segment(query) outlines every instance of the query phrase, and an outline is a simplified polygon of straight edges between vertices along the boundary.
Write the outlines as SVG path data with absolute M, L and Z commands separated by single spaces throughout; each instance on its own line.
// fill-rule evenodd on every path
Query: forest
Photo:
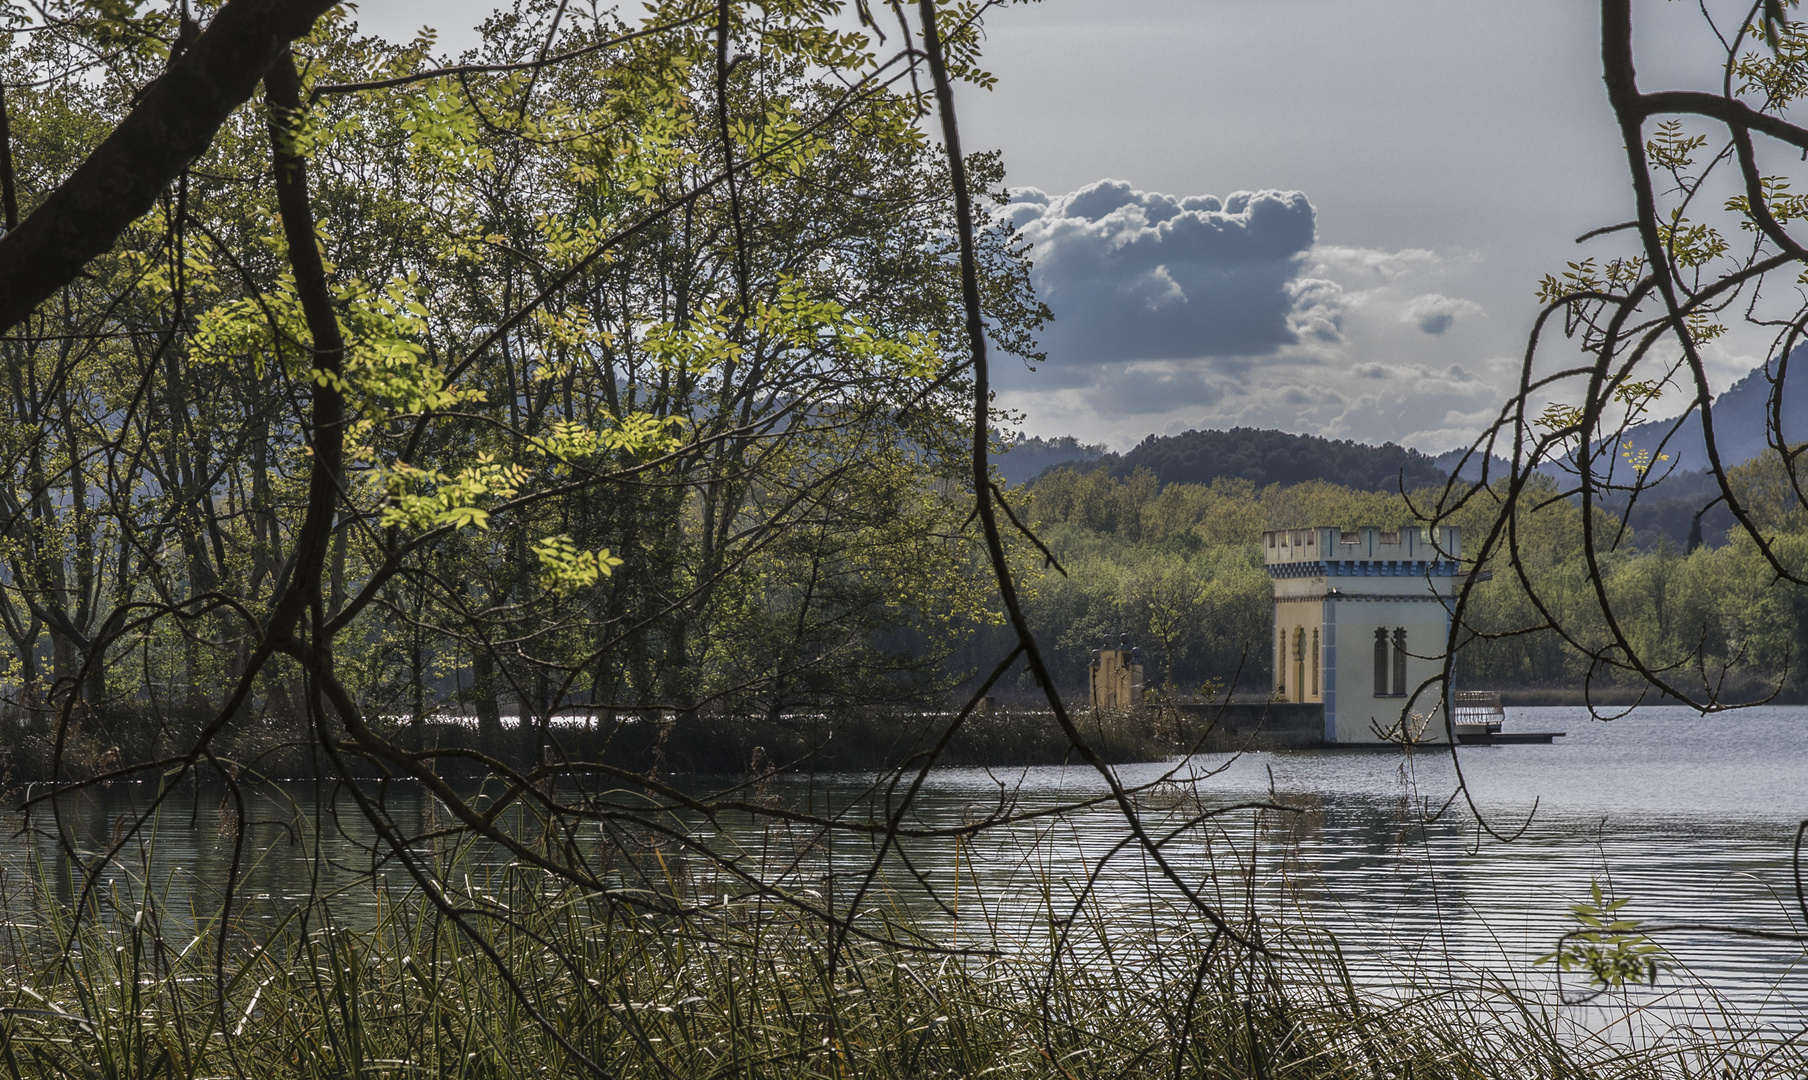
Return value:
M 1429 522 L 1424 510 L 1444 498 L 1442 486 L 1391 493 L 1318 481 L 1260 486 L 1241 478 L 1220 478 L 1209 484 L 1162 483 L 1145 467 L 1121 479 L 1102 466 L 1058 466 L 1026 486 L 1025 503 L 1063 571 L 1040 570 L 1027 606 L 1032 623 L 1063 659 L 1069 693 L 1082 691 L 1086 656 L 1103 641 L 1128 632 L 1145 651 L 1145 684 L 1178 701 L 1239 694 L 1262 698 L 1271 684 L 1272 583 L 1262 565 L 1262 530 L 1299 527 L 1303 523 L 1392 528 Z M 1598 575 L 1612 604 L 1653 662 L 1699 690 L 1745 700 L 1800 701 L 1807 690 L 1798 661 L 1808 643 L 1808 594 L 1777 577 L 1749 538 L 1732 529 L 1688 551 L 1662 532 L 1631 529 L 1608 508 L 1595 507 Z M 1520 519 L 1517 573 L 1500 572 L 1475 591 L 1453 667 L 1457 686 L 1468 689 L 1565 691 L 1564 695 L 1521 695 L 1532 700 L 1571 700 L 1587 689 L 1618 701 L 1647 689 L 1644 678 L 1599 667 L 1592 654 L 1608 641 L 1583 553 L 1582 509 L 1571 499 L 1557 498 L 1558 479 L 1540 477 L 1544 499 Z M 1775 459 L 1763 458 L 1730 471 L 1732 483 L 1786 564 L 1808 570 L 1808 526 Z M 1441 519 L 1470 537 L 1485 536 L 1503 501 L 1484 488 L 1458 512 Z M 1564 630 L 1543 624 L 1533 594 L 1554 614 Z
M 264 105 L 233 113 L 206 150 L 103 255 L 0 342 L 10 376 L 1 621 L 8 637 L 7 707 L 26 733 L 65 732 L 66 758 L 156 760 L 214 720 L 219 752 L 254 769 L 306 738 L 303 673 L 266 632 L 309 558 L 319 556 L 319 610 L 287 612 L 332 645 L 335 692 L 375 722 L 405 731 L 442 712 L 467 716 L 488 746 L 505 723 L 542 728 L 563 709 L 614 717 L 661 711 L 776 715 L 806 703 L 912 702 L 940 690 L 953 627 L 985 621 L 984 568 L 960 524 L 969 374 L 949 356 L 962 324 L 947 183 L 902 69 L 871 70 L 854 36 L 810 29 L 812 14 L 749 13 L 740 34 L 760 44 L 725 73 L 712 70 L 715 12 L 675 5 L 640 28 L 548 4 L 497 14 L 456 74 L 430 69 L 431 37 L 396 46 L 356 34 L 346 12 L 330 11 L 307 37 L 288 84 L 266 80 Z M 163 64 L 175 23 L 155 12 L 124 22 L 79 8 L 7 54 L 11 219 L 32 221 L 91 141 L 137 104 L 136 85 Z M 1008 231 L 980 232 L 987 312 L 1002 348 L 1030 352 L 1042 310 Z M 967 164 L 976 193 L 999 188 L 998 158 L 979 153 Z M 324 367 L 299 345 L 338 335 L 339 367 Z M 322 444 L 322 396 L 341 414 Z M 332 506 L 316 506 L 330 452 Z M 119 51 L 95 68 L 97 35 Z
M 640 28 L 549 3 L 495 15 L 457 69 L 432 69 L 430 36 L 399 46 L 357 34 L 348 14 L 330 10 L 304 39 L 292 83 L 266 81 L 262 108 L 238 110 L 112 245 L 0 341 L 9 375 L 0 618 L 10 644 L 4 691 L 20 775 L 42 773 L 53 752 L 84 775 L 159 759 L 200 732 L 232 761 L 293 772 L 310 738 L 303 639 L 331 644 L 323 685 L 340 704 L 419 747 L 430 722 L 496 751 L 505 726 L 544 742 L 559 715 L 605 725 L 640 716 L 779 718 L 796 712 L 935 705 L 982 675 L 1013 634 L 970 519 L 970 368 L 959 359 L 963 314 L 947 175 L 922 127 L 908 69 L 873 68 L 861 34 L 813 29 L 809 9 L 746 15 L 758 51 L 713 72 L 715 14 L 678 5 Z M 1400 448 L 1244 429 L 1149 438 L 1123 456 L 1076 444 L 994 436 L 1000 467 L 1077 454 L 1100 464 L 1049 471 L 1024 489 L 1005 543 L 1035 629 L 1064 658 L 1055 679 L 1070 693 L 1079 655 L 1106 633 L 1133 632 L 1159 653 L 1164 693 L 1264 685 L 1267 606 L 1253 542 L 1262 529 L 1303 522 L 1388 524 L 1443 515 L 1479 539 L 1503 506 L 1543 491 L 1458 496 L 1430 457 Z M 1764 587 L 1797 528 L 1780 501 L 1758 524 L 1784 534 L 1758 562 L 1722 510 L 1683 521 L 1715 485 L 1671 479 L 1636 497 L 1610 482 L 1596 507 L 1602 575 L 1661 669 L 1750 698 L 1797 695 L 1795 590 Z M 46 221 L 91 140 L 149 103 L 135 88 L 173 58 L 165 37 L 189 25 L 156 12 L 125 18 L 76 8 L 8 53 L 4 176 L 11 222 Z M 1476 595 L 1456 669 L 1464 684 L 1512 688 L 1642 684 L 1644 676 L 1594 663 L 1602 616 L 1578 595 L 1589 577 L 1574 493 L 1524 512 L 1523 570 L 1555 605 L 1536 616 L 1509 574 Z M 1004 223 L 980 221 L 975 279 L 994 346 L 1032 360 L 1048 312 L 1030 289 L 1028 253 Z M 1002 199 L 1002 161 L 982 152 L 966 161 L 975 197 Z M 978 83 L 976 21 L 962 17 L 954 69 Z M 336 367 L 298 344 L 336 339 Z
M 1221 477 L 1246 479 L 1260 489 L 1273 484 L 1290 485 L 1315 478 L 1359 490 L 1414 490 L 1443 483 L 1444 474 L 1429 456 L 1390 443 L 1377 447 L 1351 441 L 1246 428 L 1235 428 L 1223 431 L 1195 430 L 1168 437 L 1149 436 L 1125 454 L 1111 457 L 1112 471 L 1122 479 L 1139 469 L 1149 470 L 1160 483 L 1208 484 Z

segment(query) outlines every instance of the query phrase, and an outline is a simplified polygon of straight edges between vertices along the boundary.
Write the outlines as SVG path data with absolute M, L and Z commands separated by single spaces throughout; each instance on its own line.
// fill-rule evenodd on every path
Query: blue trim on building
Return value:
M 1336 675 L 1337 671 L 1335 602 L 1333 598 L 1327 597 L 1324 602 L 1321 622 L 1324 636 L 1323 651 L 1322 699 L 1324 710 L 1324 738 L 1327 743 L 1336 743 Z
M 1453 561 L 1374 561 L 1307 561 L 1270 564 L 1265 568 L 1272 578 L 1378 576 L 1437 577 L 1454 577 L 1461 573 L 1460 564 Z

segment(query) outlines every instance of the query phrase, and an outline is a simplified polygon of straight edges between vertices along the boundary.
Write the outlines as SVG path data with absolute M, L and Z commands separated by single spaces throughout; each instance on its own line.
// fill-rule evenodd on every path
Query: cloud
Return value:
M 1499 387 L 1510 383 L 1518 360 L 1493 342 L 1497 330 L 1480 305 L 1463 297 L 1484 259 L 1476 252 L 1318 245 L 1316 212 L 1305 194 L 1289 190 L 1182 196 L 1140 191 L 1121 181 L 1104 180 L 1063 196 L 1030 189 L 1015 192 L 1002 213 L 1030 245 L 1037 294 L 1056 314 L 1040 338 L 1049 359 L 1034 372 L 1019 364 L 994 368 L 1000 406 L 1023 411 L 1034 433 L 1076 436 L 1125 448 L 1150 433 L 1248 425 L 1379 442 L 1388 439 L 1438 452 L 1460 443 L 1498 409 Z
M 1338 274 L 1359 286 L 1388 283 L 1400 277 L 1440 266 L 1445 260 L 1436 253 L 1425 249 L 1409 249 L 1390 251 L 1334 245 L 1319 245 L 1310 254 L 1314 265 L 1311 273 L 1317 276 Z
M 1192 407 L 1209 407 L 1217 404 L 1225 394 L 1225 382 L 1191 364 L 1165 361 L 1133 363 L 1107 370 L 1099 380 L 1085 391 L 1090 403 L 1101 415 L 1117 417 L 1166 413 L 1181 401 Z
M 1227 196 L 1178 196 L 1138 191 L 1122 181 L 1103 180 L 1063 196 L 1030 189 L 1016 192 L 1003 214 L 1032 246 L 1033 276 L 1040 297 L 1056 314 L 1041 339 L 1050 359 L 1035 383 L 1041 386 L 1094 384 L 1132 362 L 1208 358 L 1247 358 L 1267 355 L 1306 336 L 1335 340 L 1339 316 L 1323 283 L 1296 280 L 1315 238 L 1315 212 L 1304 194 L 1296 191 L 1237 192 Z
M 1306 278 L 1288 283 L 1287 292 L 1294 302 L 1294 308 L 1287 320 L 1297 340 L 1308 340 L 1328 344 L 1337 344 L 1343 340 L 1342 327 L 1348 301 L 1343 289 L 1335 282 L 1318 278 Z
M 1459 316 L 1484 314 L 1483 309 L 1478 305 L 1468 300 L 1452 298 L 1434 293 L 1418 295 L 1405 305 L 1400 314 L 1400 321 L 1415 325 L 1424 333 L 1434 336 L 1440 336 L 1450 329 Z

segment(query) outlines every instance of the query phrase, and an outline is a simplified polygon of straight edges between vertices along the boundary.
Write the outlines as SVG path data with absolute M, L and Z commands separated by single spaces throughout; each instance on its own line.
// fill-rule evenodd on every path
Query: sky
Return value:
M 1433 454 L 1469 443 L 1516 385 L 1539 278 L 1585 256 L 1609 257 L 1624 250 L 1625 234 L 1576 245 L 1580 233 L 1633 216 L 1624 157 L 1599 75 L 1597 7 L 1582 0 L 1043 0 L 989 15 L 984 64 L 999 80 L 991 92 L 963 86 L 956 99 L 967 148 L 1002 150 L 1013 200 L 1002 212 L 1033 246 L 1035 284 L 1056 317 L 1040 336 L 1048 358 L 1034 370 L 1010 357 L 995 366 L 999 400 L 1031 435 L 1068 435 L 1126 450 L 1148 435 L 1243 425 L 1410 446 Z M 1641 88 L 1710 86 L 1715 69 L 1696 3 L 1636 0 Z M 366 0 L 358 14 L 364 28 L 402 39 L 427 22 L 456 50 L 489 5 L 477 0 Z M 1762 343 L 1731 334 L 1708 355 L 1714 389 L 1722 389 L 1762 361 Z

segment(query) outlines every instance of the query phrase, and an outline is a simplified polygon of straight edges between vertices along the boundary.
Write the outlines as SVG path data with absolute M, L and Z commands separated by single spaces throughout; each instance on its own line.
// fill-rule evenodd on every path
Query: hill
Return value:
M 1722 464 L 1729 468 L 1759 455 L 1768 448 L 1769 401 L 1776 364 L 1754 369 L 1715 399 L 1713 409 L 1715 433 Z M 1623 438 L 1638 449 L 1669 454 L 1678 472 L 1706 470 L 1708 463 L 1699 412 L 1694 410 L 1680 420 L 1651 421 L 1629 428 Z M 1789 356 L 1782 403 L 1783 433 L 1791 445 L 1808 441 L 1808 345 L 1797 346 Z M 1692 389 L 1686 386 L 1668 390 L 1666 395 L 1680 400 L 1692 396 Z
M 1642 548 L 1664 536 L 1679 550 L 1691 550 L 1700 543 L 1717 548 L 1735 522 L 1723 505 L 1711 505 L 1719 494 L 1718 485 L 1706 471 L 1708 462 L 1698 410 L 1683 417 L 1642 423 L 1629 428 L 1617 439 L 1637 450 L 1669 456 L 1662 470 L 1653 469 L 1650 485 L 1631 510 L 1631 524 Z M 1729 469 L 1768 450 L 1769 403 L 1775 366 L 1759 366 L 1714 399 L 1715 431 L 1722 464 Z M 1782 403 L 1783 432 L 1792 445 L 1808 440 L 1808 344 L 1791 352 Z M 1623 515 L 1629 497 L 1612 493 L 1599 499 L 1604 510 Z M 1465 451 L 1458 449 L 1438 456 L 1434 461 L 1445 470 L 1453 469 Z M 1494 458 L 1489 476 L 1504 477 L 1511 471 L 1505 459 Z M 1687 387 L 1667 388 L 1666 398 L 1680 402 L 1693 392 Z M 1462 477 L 1473 482 L 1480 475 L 1480 460 L 1472 458 Z M 1568 484 L 1570 474 L 1548 469 Z M 1618 483 L 1630 483 L 1630 472 L 1616 477 Z
M 1026 483 L 1055 465 L 1094 462 L 1107 454 L 1109 448 L 1102 444 L 1082 444 L 1072 435 L 1053 438 L 1027 437 L 1020 434 L 1007 445 L 1005 452 L 993 458 L 996 468 L 1008 484 Z
M 1359 490 L 1392 491 L 1444 484 L 1447 476 L 1430 456 L 1390 443 L 1379 446 L 1265 429 L 1237 428 L 1226 431 L 1195 430 L 1172 436 L 1150 436 L 1125 455 L 1106 455 L 1104 460 L 1115 476 L 1126 477 L 1140 467 L 1147 467 L 1161 483 L 1208 484 L 1221 477 L 1247 478 L 1260 487 L 1274 483 L 1289 485 L 1312 480 L 1322 480 Z

